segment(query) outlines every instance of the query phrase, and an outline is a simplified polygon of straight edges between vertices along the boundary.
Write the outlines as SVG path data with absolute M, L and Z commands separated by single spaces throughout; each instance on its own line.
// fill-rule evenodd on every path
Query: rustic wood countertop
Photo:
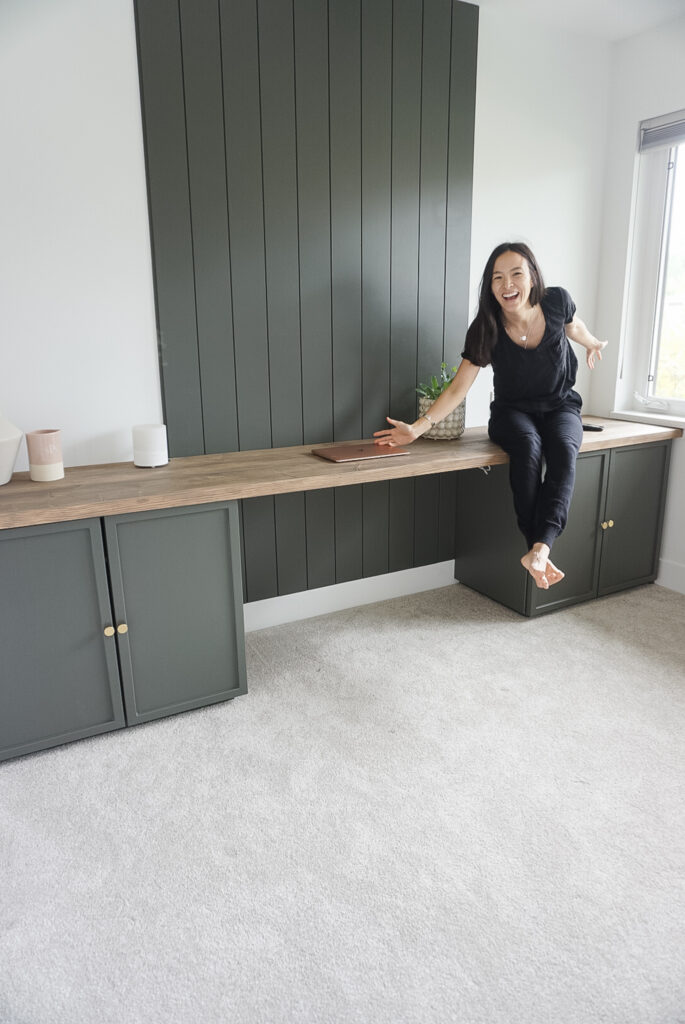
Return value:
M 152 469 L 137 468 L 131 462 L 67 468 L 63 480 L 47 483 L 31 482 L 28 473 L 16 473 L 10 482 L 0 488 L 0 529 L 276 494 L 320 489 L 384 480 L 434 474 L 505 463 L 508 456 L 488 439 L 486 427 L 468 428 L 459 440 L 447 441 L 419 439 L 403 457 L 335 464 L 312 454 L 312 450 L 324 444 L 174 458 L 165 466 Z M 682 437 L 681 429 L 586 416 L 583 422 L 604 424 L 603 432 L 585 432 L 581 452 Z

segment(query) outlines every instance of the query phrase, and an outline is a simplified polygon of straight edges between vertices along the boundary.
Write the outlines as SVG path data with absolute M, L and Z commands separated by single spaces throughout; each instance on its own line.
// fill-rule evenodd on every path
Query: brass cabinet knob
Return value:
M 608 528 L 608 523 L 605 521 L 601 523 L 601 526 L 604 531 L 605 530 Z
M 608 525 L 610 528 L 614 526 L 614 521 L 610 519 L 608 522 Z
M 106 637 L 110 637 L 114 636 L 115 632 L 115 630 L 113 626 L 108 626 L 104 628 L 104 634 Z
M 117 626 L 117 632 L 122 635 L 127 633 L 128 631 L 128 625 L 124 623 L 123 623 Z

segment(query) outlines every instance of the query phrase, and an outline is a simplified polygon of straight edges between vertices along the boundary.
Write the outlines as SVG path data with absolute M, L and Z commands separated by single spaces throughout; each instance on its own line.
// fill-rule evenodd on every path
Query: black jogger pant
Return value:
M 493 406 L 488 429 L 490 438 L 508 453 L 510 460 L 510 480 L 518 525 L 530 549 L 534 543 L 542 542 L 550 547 L 565 527 L 574 486 L 577 454 L 582 441 L 582 426 L 579 396 L 573 394 L 561 407 L 549 412 L 530 414 L 513 409 Z M 543 480 L 543 459 L 545 468 Z

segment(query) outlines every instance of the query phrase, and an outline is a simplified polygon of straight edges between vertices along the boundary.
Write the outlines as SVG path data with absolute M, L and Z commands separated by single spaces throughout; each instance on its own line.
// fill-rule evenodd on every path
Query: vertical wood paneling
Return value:
M 455 533 L 454 528 L 456 504 L 456 474 L 452 473 L 440 474 L 439 480 L 440 496 L 438 531 L 438 561 L 445 561 L 455 558 Z
M 239 419 L 240 448 L 270 447 L 272 443 L 265 267 L 260 94 L 256 0 L 223 0 L 220 6 L 225 107 L 225 136 L 233 294 L 233 308 Z
M 415 483 L 414 479 L 389 481 L 389 560 L 388 565 L 389 571 L 397 571 L 411 567 L 413 563 L 414 537 L 414 503 Z
M 264 197 L 267 318 L 268 323 L 272 443 L 276 447 L 303 443 L 302 375 L 300 340 L 300 322 L 298 244 L 298 200 L 295 103 L 294 31 L 292 6 L 284 3 L 274 4 L 272 0 L 258 0 L 260 82 Z M 301 591 L 307 588 L 304 494 L 275 497 L 275 509 L 278 594 Z
M 445 284 L 445 349 L 460 354 L 469 320 L 469 285 L 472 189 L 473 143 L 475 120 L 475 86 L 477 51 L 478 9 L 469 3 L 452 3 L 450 100 L 448 160 L 447 231 Z
M 446 360 L 457 366 L 469 320 L 469 286 L 472 190 L 473 144 L 475 121 L 475 88 L 478 36 L 478 9 L 473 5 L 452 2 L 452 11 L 449 98 L 448 152 L 448 175 L 446 237 L 444 319 L 444 348 Z M 440 485 L 439 560 L 454 558 L 454 532 L 452 525 L 455 519 L 456 483 L 449 475 L 442 475 Z
M 385 418 L 390 410 L 390 294 L 392 117 L 392 0 L 362 0 L 361 93 L 362 112 L 361 189 L 362 213 L 362 434 L 367 436 L 387 425 Z M 371 577 L 388 571 L 388 523 L 389 483 L 382 482 L 363 486 L 363 575 Z
M 272 443 L 270 396 L 270 368 L 267 319 L 261 124 L 257 13 L 256 0 L 222 0 L 220 6 L 228 199 L 231 257 L 234 335 L 240 448 L 244 449 L 270 447 Z M 249 601 L 277 594 L 276 545 L 274 499 L 259 498 L 243 503 L 244 553 Z
M 362 0 L 362 119 L 361 123 L 362 285 L 363 436 L 367 436 L 384 426 L 390 400 L 390 297 L 392 116 L 392 0 Z
M 223 107 L 223 89 L 218 5 L 215 0 L 181 0 L 182 49 L 188 148 L 188 162 L 195 279 L 197 327 L 204 430 L 204 452 L 238 451 L 238 433 L 230 256 L 229 252 Z
M 333 380 L 331 326 L 331 207 L 329 150 L 328 29 L 327 5 L 319 0 L 294 0 L 294 19 L 298 198 L 299 235 L 300 323 L 302 360 L 302 402 L 304 443 L 333 439 Z
M 292 10 L 289 4 L 258 0 L 260 81 L 264 206 L 264 232 L 272 436 L 272 444 L 277 447 L 303 443 L 298 248 L 297 169 L 295 119 L 293 32 Z
M 421 155 L 419 231 L 418 343 L 417 380 L 425 380 L 436 371 L 443 357 L 443 329 L 445 277 L 446 217 L 448 177 L 448 136 L 449 116 L 451 0 L 432 0 L 424 8 L 421 83 Z M 457 354 L 451 348 L 447 353 L 451 365 Z
M 304 494 L 295 493 L 275 496 L 276 545 L 278 593 L 279 595 L 299 592 L 308 589 L 305 502 Z
M 334 440 L 348 440 L 360 437 L 362 432 L 361 385 L 361 171 L 360 51 L 361 47 L 360 0 L 329 0 L 329 31 L 331 230 L 333 395 Z M 335 491 L 336 583 L 362 577 L 362 488 L 354 486 Z
M 333 440 L 333 392 L 331 314 L 331 268 L 328 57 L 328 6 L 320 0 L 294 0 L 294 35 L 299 234 L 300 330 L 302 361 L 302 410 L 304 443 Z M 333 490 L 306 493 L 305 500 L 308 587 L 314 588 L 335 583 L 335 500 Z
M 361 208 L 360 185 L 361 180 L 360 123 L 360 15 L 359 0 L 329 0 L 330 150 L 332 315 L 334 427 L 335 441 L 360 438 L 362 432 L 361 397 Z
M 420 181 L 422 12 L 424 4 L 413 0 L 394 0 L 392 111 L 392 230 L 391 301 L 391 409 L 394 418 L 413 421 L 416 410 L 416 377 L 417 355 L 419 218 Z M 410 567 L 413 563 L 414 543 L 414 499 L 415 483 L 412 479 L 390 482 L 389 521 L 389 568 L 393 571 Z
M 412 420 L 416 410 L 416 382 L 459 357 L 467 320 L 477 8 L 454 0 L 135 0 L 165 409 L 172 455 L 359 438 L 384 425 L 385 414 Z M 446 476 L 244 501 L 242 508 L 245 596 L 251 600 L 449 558 L 453 553 L 454 480 Z
M 384 574 L 389 569 L 389 482 L 383 481 L 362 486 L 363 502 L 363 576 L 367 577 Z
M 419 214 L 421 159 L 421 84 L 422 4 L 416 0 L 394 0 L 395 20 L 393 30 L 392 141 L 391 352 L 390 398 L 395 418 L 407 419 L 415 417 L 416 395 L 418 288 Z
M 195 308 L 192 235 L 191 230 L 180 25 L 177 5 L 150 0 L 136 0 L 136 20 L 140 61 L 140 82 L 148 183 L 148 193 L 160 356 L 164 385 L 164 405 L 170 455 L 175 456 L 193 455 L 204 450 L 201 394 Z
M 331 489 L 306 493 L 305 498 L 305 513 L 307 544 L 307 588 L 317 588 L 332 585 L 336 580 L 335 515 L 335 491 Z
M 440 478 L 437 474 L 415 480 L 414 503 L 414 546 L 412 564 L 416 566 L 432 564 L 439 560 L 439 525 L 440 503 Z
M 424 5 L 422 36 L 421 101 L 421 167 L 420 180 L 417 339 L 417 380 L 424 381 L 436 372 L 443 358 L 443 326 L 446 230 L 447 162 L 449 111 L 451 0 L 433 0 Z M 414 565 L 431 564 L 439 560 L 440 476 L 416 479 L 414 501 Z
M 274 499 L 270 497 L 250 498 L 242 502 L 243 554 L 245 565 L 247 601 L 252 601 L 264 599 L 278 595 L 278 576 L 276 550 L 275 507 Z

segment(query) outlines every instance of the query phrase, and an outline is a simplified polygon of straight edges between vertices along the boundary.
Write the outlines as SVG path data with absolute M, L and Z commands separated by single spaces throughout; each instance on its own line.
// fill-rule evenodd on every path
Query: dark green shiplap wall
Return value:
M 457 363 L 467 323 L 477 26 L 477 7 L 445 0 L 135 0 L 164 407 L 172 456 L 357 439 L 385 426 L 384 415 L 410 420 L 416 416 L 415 382 L 437 371 L 441 360 Z M 453 558 L 454 480 L 447 475 L 248 500 L 241 504 L 246 599 L 254 600 Z

